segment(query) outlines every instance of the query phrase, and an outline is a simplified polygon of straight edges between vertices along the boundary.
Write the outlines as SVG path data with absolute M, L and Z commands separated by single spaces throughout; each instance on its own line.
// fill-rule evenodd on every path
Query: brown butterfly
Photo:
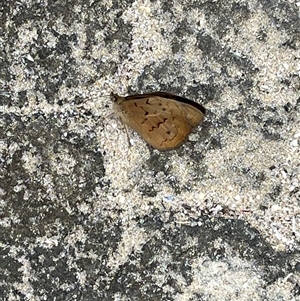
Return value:
M 153 92 L 155 93 L 131 95 L 124 98 L 116 94 L 112 94 L 114 100 L 113 109 L 123 122 L 138 133 L 152 146 L 157 149 L 162 151 L 174 149 L 181 145 L 186 139 L 194 127 L 200 124 L 204 119 L 206 110 L 203 106 L 191 100 L 164 92 Z

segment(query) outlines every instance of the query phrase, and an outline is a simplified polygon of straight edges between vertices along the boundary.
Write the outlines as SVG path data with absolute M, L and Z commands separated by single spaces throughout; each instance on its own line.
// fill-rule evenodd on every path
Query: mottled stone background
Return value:
M 202 300 L 300 300 L 300 67 L 300 2 L 295 0 L 203 1 L 171 0 L 101 1 L 28 0 L 0 2 L 0 257 L 0 300 L 152 300 L 198 301 Z M 124 128 L 117 118 L 109 116 L 112 112 L 110 93 L 124 94 L 166 91 L 192 99 L 204 105 L 208 111 L 206 120 L 180 149 L 168 152 L 153 150 L 136 134 L 129 131 L 132 147 L 128 143 Z

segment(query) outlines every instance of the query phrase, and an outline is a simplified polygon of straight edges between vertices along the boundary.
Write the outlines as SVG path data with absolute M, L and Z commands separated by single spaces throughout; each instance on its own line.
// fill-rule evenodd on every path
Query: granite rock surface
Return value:
M 168 0 L 92 1 L 0 1 L 0 278 L 0 300 L 20 300 L 149 300 L 201 301 L 207 300 L 300 300 L 300 44 L 300 2 L 295 0 L 203 1 Z M 110 93 L 128 94 L 164 91 L 186 97 L 202 104 L 207 110 L 206 119 L 180 148 L 166 152 L 155 151 L 137 134 L 129 130 L 130 145 L 122 124 L 112 114 Z

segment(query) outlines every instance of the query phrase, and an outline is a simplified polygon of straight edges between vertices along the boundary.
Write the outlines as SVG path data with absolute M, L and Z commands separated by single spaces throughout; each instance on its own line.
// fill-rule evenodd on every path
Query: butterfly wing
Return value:
M 204 116 L 199 110 L 190 105 L 168 98 L 154 94 L 135 95 L 123 98 L 119 97 L 115 103 L 114 108 L 117 114 L 119 115 L 123 122 L 132 128 L 138 133 L 152 146 L 160 150 L 167 150 L 176 148 L 186 139 L 194 126 L 198 124 L 203 120 Z

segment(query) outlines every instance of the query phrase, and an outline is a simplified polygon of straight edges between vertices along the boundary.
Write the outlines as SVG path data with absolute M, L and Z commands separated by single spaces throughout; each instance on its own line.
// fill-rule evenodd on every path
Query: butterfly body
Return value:
M 156 92 L 148 94 L 140 94 L 123 97 L 113 94 L 114 100 L 113 108 L 116 114 L 120 117 L 123 122 L 138 133 L 151 145 L 155 148 L 161 150 L 168 150 L 176 148 L 184 142 L 192 129 L 204 120 L 205 110 L 201 105 L 185 98 L 163 92 Z

